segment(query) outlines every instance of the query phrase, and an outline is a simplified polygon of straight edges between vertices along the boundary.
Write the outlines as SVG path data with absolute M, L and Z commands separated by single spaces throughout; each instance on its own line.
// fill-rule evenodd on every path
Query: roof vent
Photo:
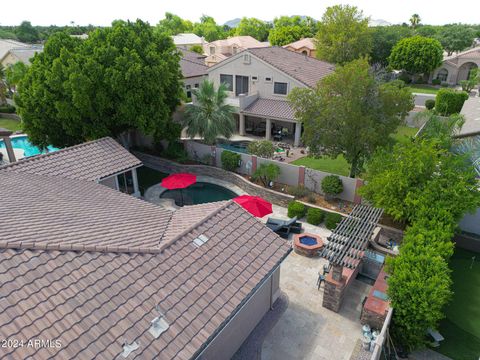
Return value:
M 201 246 L 209 240 L 209 238 L 202 234 L 193 240 L 193 242 L 196 247 L 200 247 Z
M 125 358 L 127 358 L 133 351 L 138 349 L 140 344 L 135 341 L 129 345 L 126 340 L 123 345 L 123 352 L 120 354 Z
M 164 316 L 161 312 L 160 315 L 152 320 L 151 322 L 151 326 L 149 330 L 150 334 L 155 338 L 157 338 L 170 327 Z

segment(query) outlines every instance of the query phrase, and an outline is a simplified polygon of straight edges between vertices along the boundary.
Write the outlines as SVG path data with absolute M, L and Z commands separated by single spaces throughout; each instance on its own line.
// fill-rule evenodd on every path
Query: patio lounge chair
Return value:
M 269 218 L 266 223 L 267 227 L 273 226 L 277 226 L 288 227 L 291 233 L 301 233 L 302 231 L 302 227 L 301 223 L 297 221 L 297 217 L 293 217 L 292 219 L 286 220 L 277 219 L 273 218 Z
M 268 224 L 268 223 L 265 225 L 278 235 L 287 240 L 290 233 L 290 227 L 286 227 L 282 225 L 274 224 Z

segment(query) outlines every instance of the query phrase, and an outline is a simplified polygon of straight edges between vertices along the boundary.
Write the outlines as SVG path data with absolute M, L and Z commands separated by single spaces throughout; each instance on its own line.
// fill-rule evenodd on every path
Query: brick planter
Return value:
M 324 244 L 323 240 L 320 236 L 313 234 L 307 233 L 298 234 L 294 235 L 293 247 L 295 252 L 308 257 L 312 257 L 319 256 L 319 250 L 323 248 Z M 307 237 L 316 239 L 316 244 L 312 245 L 306 245 L 301 242 L 302 238 L 306 238 Z

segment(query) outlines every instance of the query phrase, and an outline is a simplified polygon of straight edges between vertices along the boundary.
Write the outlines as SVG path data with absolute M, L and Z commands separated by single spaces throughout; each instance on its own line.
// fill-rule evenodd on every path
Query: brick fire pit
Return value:
M 321 237 L 317 235 L 309 233 L 303 233 L 301 234 L 295 234 L 293 241 L 293 248 L 296 253 L 309 257 L 319 256 L 319 250 L 325 245 Z

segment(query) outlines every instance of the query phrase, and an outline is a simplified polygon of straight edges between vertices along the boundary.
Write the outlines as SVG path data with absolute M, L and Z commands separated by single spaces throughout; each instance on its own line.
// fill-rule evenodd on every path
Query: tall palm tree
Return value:
M 217 137 L 222 136 L 228 138 L 232 136 L 235 130 L 235 123 L 233 115 L 234 110 L 233 106 L 226 104 L 227 93 L 225 85 L 221 84 L 216 90 L 213 82 L 208 80 L 204 80 L 198 89 L 193 89 L 192 93 L 195 99 L 194 103 L 187 105 L 184 118 L 184 124 L 187 128 L 187 134 L 191 139 L 197 135 L 203 137 L 205 143 L 210 144 L 214 144 Z
M 7 104 L 6 95 L 6 90 L 7 88 L 5 80 L 5 72 L 4 68 L 2 64 L 0 64 L 0 106 Z
M 420 16 L 417 14 L 413 14 L 410 19 L 410 22 L 413 29 L 414 29 L 420 24 L 421 20 Z

